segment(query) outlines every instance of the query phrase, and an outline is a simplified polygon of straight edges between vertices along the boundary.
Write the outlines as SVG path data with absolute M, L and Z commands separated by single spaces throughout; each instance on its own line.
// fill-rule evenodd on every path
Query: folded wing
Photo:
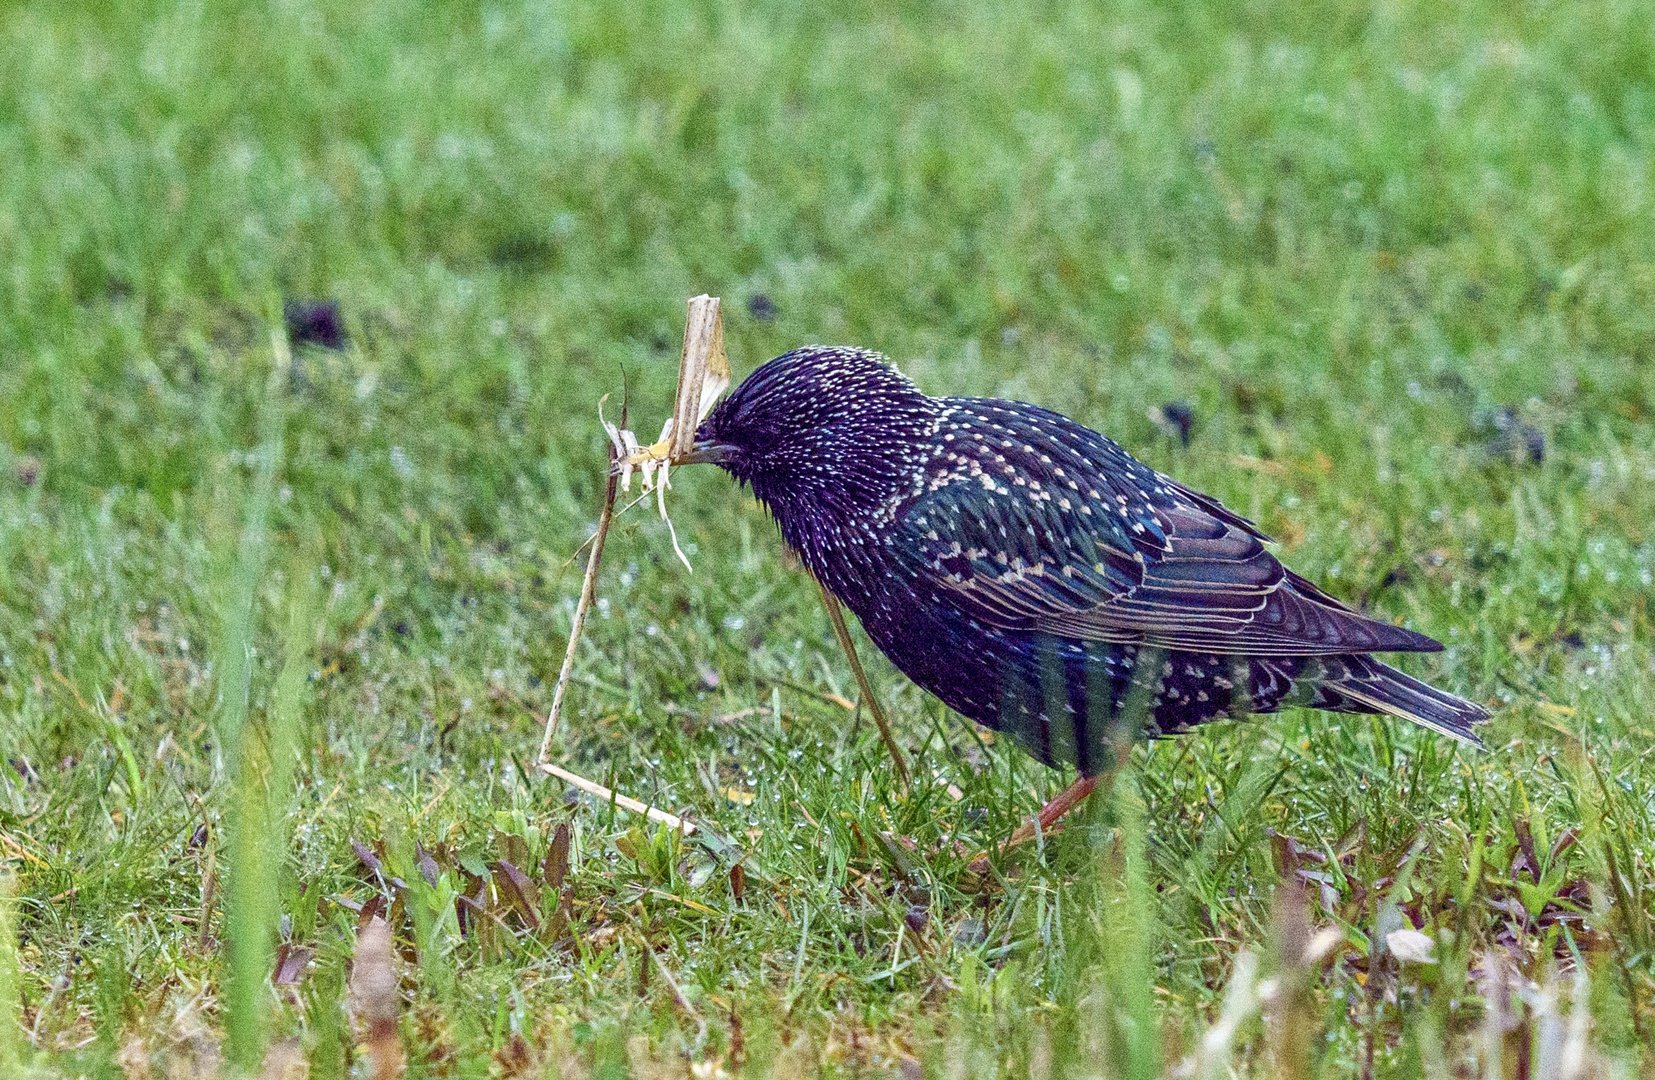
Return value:
M 1016 417 L 996 410 L 974 427 L 992 427 L 992 438 L 961 440 L 927 486 L 901 509 L 893 525 L 893 550 L 909 571 L 971 617 L 1000 627 L 1044 631 L 1064 637 L 1224 654 L 1299 656 L 1391 651 L 1435 651 L 1442 646 L 1424 635 L 1364 617 L 1285 568 L 1265 547 L 1265 537 L 1249 522 L 1210 499 L 1150 470 L 1103 437 L 1055 414 L 1039 411 L 1019 430 Z

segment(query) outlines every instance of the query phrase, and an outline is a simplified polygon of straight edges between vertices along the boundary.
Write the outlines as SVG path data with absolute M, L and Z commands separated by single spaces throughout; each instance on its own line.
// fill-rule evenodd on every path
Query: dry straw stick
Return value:
M 732 374 L 724 346 L 724 337 L 719 298 L 704 294 L 690 299 L 687 314 L 685 340 L 681 357 L 668 460 L 674 464 L 693 451 L 697 427 L 730 384 Z
M 549 762 L 542 762 L 539 766 L 540 770 L 565 782 L 605 802 L 611 802 L 624 809 L 644 815 L 653 821 L 681 831 L 688 835 L 697 831 L 694 823 L 620 793 Z
M 612 520 L 618 485 L 615 455 L 610 452 L 606 494 L 593 540 L 580 595 L 573 618 L 567 649 L 556 684 L 537 761 L 543 765 L 549 758 L 551 743 L 558 726 L 562 705 L 572 671 L 579 640 L 586 614 L 594 599 L 597 573 L 606 539 Z

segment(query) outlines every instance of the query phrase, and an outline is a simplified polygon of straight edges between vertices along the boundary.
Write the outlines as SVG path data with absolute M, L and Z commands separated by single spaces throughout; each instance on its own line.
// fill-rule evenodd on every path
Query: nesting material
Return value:
M 541 763 L 541 770 L 604 802 L 611 802 L 615 805 L 635 813 L 641 814 L 652 820 L 689 835 L 697 831 L 694 823 L 625 795 L 550 763 Z
M 732 374 L 725 350 L 719 298 L 703 294 L 689 300 L 684 343 L 681 355 L 674 413 L 664 422 L 658 441 L 642 447 L 634 432 L 606 421 L 599 406 L 600 420 L 608 434 L 619 469 L 621 492 L 629 492 L 634 471 L 640 474 L 643 493 L 655 493 L 659 516 L 667 525 L 675 553 L 687 568 L 694 571 L 680 545 L 666 508 L 665 495 L 670 486 L 670 470 L 693 451 L 696 429 L 730 385 Z

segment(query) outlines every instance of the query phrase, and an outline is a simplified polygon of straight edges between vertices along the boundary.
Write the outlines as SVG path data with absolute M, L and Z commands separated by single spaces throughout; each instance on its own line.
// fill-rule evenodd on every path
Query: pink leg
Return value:
M 1100 778 L 1096 776 L 1082 776 L 1053 797 L 1037 814 L 1041 834 L 1049 832 L 1063 817 L 1069 813 L 1095 789 Z M 1033 819 L 1019 826 L 999 848 L 1001 854 L 1034 838 L 1036 834 L 1036 827 Z M 989 856 L 985 853 L 975 857 L 968 869 L 977 874 L 986 873 L 989 868 Z

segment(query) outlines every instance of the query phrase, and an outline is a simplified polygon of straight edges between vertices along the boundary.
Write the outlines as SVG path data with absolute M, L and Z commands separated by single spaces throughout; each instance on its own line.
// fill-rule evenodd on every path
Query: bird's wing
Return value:
M 1032 630 L 1052 621 L 1082 619 L 1107 603 L 1131 592 L 1142 581 L 1142 557 L 1114 519 L 1088 524 L 1085 517 L 1103 517 L 1068 497 L 1010 484 L 1003 487 L 991 477 L 966 475 L 936 484 L 912 501 L 895 521 L 890 549 L 915 574 L 972 616 L 995 626 Z
M 1435 651 L 1442 646 L 1426 636 L 1359 615 L 1281 564 L 1253 531 L 1218 517 L 1193 502 L 1180 499 L 1172 505 L 1156 508 L 1168 539 L 1168 551 L 1147 561 L 1138 587 L 1085 612 L 1044 619 L 1042 628 L 1058 634 L 1086 639 L 1117 640 L 1131 634 L 1144 643 L 1170 649 L 1228 654 L 1300 656 L 1393 651 Z
M 963 445 L 951 445 L 921 492 L 905 503 L 893 524 L 892 549 L 908 569 L 969 616 L 1005 628 L 1044 631 L 1065 637 L 1224 654 L 1319 655 L 1376 651 L 1431 651 L 1442 647 L 1426 636 L 1360 616 L 1283 566 L 1264 546 L 1265 536 L 1245 518 L 1146 467 L 1101 436 L 1044 410 L 1008 415 L 990 405 Z M 975 438 L 975 428 L 991 427 L 988 438 Z

